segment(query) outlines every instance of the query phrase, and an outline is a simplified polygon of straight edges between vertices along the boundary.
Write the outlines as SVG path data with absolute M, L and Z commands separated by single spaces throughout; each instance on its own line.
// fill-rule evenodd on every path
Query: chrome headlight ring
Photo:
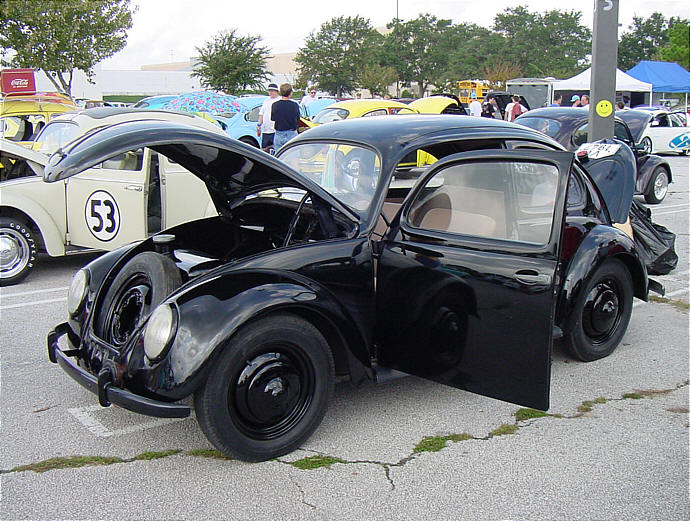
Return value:
M 146 325 L 144 333 L 144 350 L 147 358 L 153 362 L 160 360 L 172 341 L 176 333 L 178 323 L 176 307 L 170 304 L 161 304 L 152 313 Z
M 73 278 L 69 288 L 67 302 L 68 312 L 70 316 L 75 316 L 82 306 L 85 300 L 85 298 L 88 292 L 89 278 L 89 272 L 85 269 L 80 269 Z

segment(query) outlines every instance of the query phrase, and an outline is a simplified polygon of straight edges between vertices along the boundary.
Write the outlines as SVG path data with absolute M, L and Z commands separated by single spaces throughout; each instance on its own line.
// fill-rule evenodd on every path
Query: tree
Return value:
M 504 61 L 518 66 L 522 75 L 541 77 L 549 76 L 560 77 L 568 77 L 584 69 L 588 64 L 587 56 L 591 53 L 591 31 L 580 23 L 582 13 L 575 11 L 565 11 L 553 10 L 542 13 L 532 13 L 523 6 L 508 8 L 505 13 L 498 13 L 494 19 L 494 30 L 504 38 L 501 55 Z
M 439 19 L 429 14 L 424 14 L 413 20 L 405 22 L 395 19 L 387 26 L 391 31 L 386 38 L 386 65 L 393 67 L 403 84 L 411 87 L 413 82 L 418 85 L 419 97 L 423 96 L 432 80 L 438 80 L 447 68 L 450 49 L 449 44 L 450 40 L 444 36 L 452 25 L 451 20 Z
M 395 82 L 397 78 L 395 70 L 391 67 L 385 67 L 378 64 L 370 64 L 364 66 L 359 76 L 359 82 L 362 87 L 369 90 L 372 94 L 385 92 L 389 86 Z
M 132 15 L 135 10 L 130 10 L 130 0 L 91 0 L 71 1 L 49 0 L 7 0 L 2 2 L 0 14 L 0 46 L 3 56 L 11 56 L 2 60 L 3 65 L 31 68 L 42 70 L 58 90 L 70 96 L 74 70 L 83 70 L 89 79 L 93 76 L 92 69 L 97 63 L 121 50 L 126 44 L 126 31 L 132 27 Z
M 669 27 L 676 19 L 667 20 L 661 12 L 655 12 L 647 18 L 634 16 L 632 24 L 628 27 L 628 31 L 620 35 L 618 49 L 618 67 L 624 70 L 628 70 L 643 60 L 652 60 L 660 48 L 668 43 Z
M 368 20 L 359 16 L 345 17 L 334 17 L 322 25 L 316 34 L 312 33 L 308 36 L 303 47 L 298 50 L 295 60 L 299 69 L 299 83 L 304 84 L 317 84 L 319 88 L 339 97 L 354 90 L 360 86 L 360 73 L 365 66 L 376 61 L 376 48 L 380 43 L 381 37 Z
M 237 92 L 249 88 L 260 88 L 268 75 L 266 60 L 269 56 L 267 48 L 259 46 L 261 38 L 257 36 L 236 36 L 236 29 L 229 31 L 222 31 L 200 48 L 196 48 L 198 56 L 192 75 L 200 78 L 202 86 L 210 89 L 227 93 Z
M 659 49 L 658 55 L 661 60 L 677 63 L 686 69 L 690 69 L 690 24 L 687 19 L 673 24 L 669 30 L 668 44 Z

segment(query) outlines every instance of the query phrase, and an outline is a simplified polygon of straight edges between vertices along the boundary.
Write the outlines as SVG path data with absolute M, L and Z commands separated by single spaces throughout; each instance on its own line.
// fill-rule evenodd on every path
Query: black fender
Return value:
M 648 294 L 648 280 L 646 268 L 640 258 L 632 239 L 623 232 L 613 227 L 606 225 L 596 225 L 587 233 L 575 252 L 569 259 L 561 271 L 562 282 L 557 301 L 555 324 L 562 328 L 569 326 L 568 319 L 574 316 L 573 311 L 580 296 L 593 272 L 609 258 L 616 258 L 625 264 L 631 274 L 634 296 L 646 302 Z
M 657 155 L 650 154 L 639 158 L 637 164 L 638 171 L 636 185 L 636 192 L 645 194 L 648 190 L 652 175 L 657 166 L 662 166 L 667 171 L 669 184 L 673 182 L 672 173 L 671 168 L 667 160 Z
M 198 284 L 186 288 L 167 301 L 177 308 L 178 323 L 175 338 L 164 359 L 154 367 L 149 366 L 143 354 L 143 342 L 139 342 L 132 352 L 129 362 L 129 376 L 145 393 L 169 400 L 179 400 L 193 393 L 204 381 L 208 370 L 218 354 L 238 330 L 256 318 L 276 312 L 294 313 L 310 321 L 321 331 L 331 347 L 336 363 L 336 368 L 349 373 L 354 383 L 373 378 L 370 355 L 364 336 L 347 310 L 327 289 L 307 278 L 293 272 L 273 270 L 238 270 L 205 280 Z

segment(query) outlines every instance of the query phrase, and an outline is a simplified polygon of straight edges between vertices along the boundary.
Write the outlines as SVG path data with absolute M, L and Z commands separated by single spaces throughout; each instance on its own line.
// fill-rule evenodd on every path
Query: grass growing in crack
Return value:
M 632 393 L 626 393 L 622 395 L 623 400 L 624 399 L 632 399 L 637 400 L 642 399 L 645 397 L 641 394 L 636 392 Z
M 678 310 L 682 312 L 686 312 L 690 311 L 690 303 L 679 300 L 675 300 L 662 297 L 650 296 L 648 301 L 660 303 L 669 304 Z
M 453 434 L 446 436 L 433 436 L 424 438 L 414 447 L 413 451 L 414 453 L 427 452 L 437 452 L 443 449 L 446 445 L 448 441 L 456 442 L 465 441 L 474 438 L 470 435 L 465 433 Z
M 606 403 L 606 398 L 600 397 L 593 400 L 581 402 L 583 403 L 579 406 L 578 406 L 577 410 L 582 413 L 591 412 L 595 404 L 602 404 Z
M 521 421 L 549 416 L 549 414 L 543 411 L 538 410 L 529 408 L 520 408 L 514 415 L 517 421 Z
M 511 435 L 515 433 L 519 428 L 519 426 L 515 424 L 504 424 L 490 432 L 490 436 L 494 436 Z
M 218 450 L 206 449 L 196 449 L 185 452 L 185 455 L 217 459 L 226 460 L 230 460 L 232 459 L 224 455 Z
M 171 449 L 173 450 L 169 450 L 157 452 L 145 452 L 133 457 L 132 459 L 138 461 L 145 461 L 163 458 L 177 454 L 178 454 L 182 451 L 175 449 Z
M 323 467 L 327 467 L 327 468 L 336 463 L 346 463 L 342 460 L 334 457 L 316 455 L 300 459 L 293 462 L 289 462 L 289 464 L 301 470 L 311 470 Z
M 9 470 L 13 472 L 32 471 L 38 473 L 59 469 L 72 468 L 77 468 L 87 466 L 101 466 L 125 462 L 121 458 L 115 457 L 83 456 L 70 456 L 68 457 L 58 457 L 49 459 L 31 464 L 15 467 Z

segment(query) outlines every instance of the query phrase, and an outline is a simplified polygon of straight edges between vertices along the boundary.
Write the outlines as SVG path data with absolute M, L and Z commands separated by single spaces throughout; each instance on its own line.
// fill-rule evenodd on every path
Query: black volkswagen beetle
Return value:
M 113 403 L 138 413 L 166 417 L 189 416 L 191 407 L 179 401 L 193 394 L 196 417 L 207 438 L 224 454 L 251 461 L 266 460 L 296 449 L 316 429 L 325 413 L 337 375 L 348 376 L 354 384 L 412 374 L 480 394 L 540 409 L 548 409 L 552 341 L 561 336 L 574 357 L 588 362 L 611 354 L 623 338 L 631 313 L 633 296 L 644 300 L 658 285 L 649 279 L 631 238 L 612 224 L 626 221 L 633 190 L 632 172 L 607 180 L 614 184 L 602 192 L 572 154 L 545 135 L 525 127 L 488 119 L 439 116 L 387 116 L 349 120 L 312 129 L 289 142 L 276 158 L 224 136 L 171 123 L 146 121 L 112 126 L 80 138 L 52 156 L 44 174 L 47 182 L 65 179 L 116 154 L 146 145 L 188 169 L 205 182 L 219 215 L 181 225 L 98 258 L 77 273 L 68 292 L 68 320 L 48 334 L 49 357 L 107 406 Z M 397 165 L 414 150 L 423 150 L 438 160 L 413 178 L 396 178 Z
M 636 193 L 643 194 L 647 203 L 652 204 L 660 203 L 665 197 L 668 191 L 668 186 L 672 181 L 671 167 L 667 161 L 660 156 L 648 154 L 639 144 L 650 116 L 645 111 L 630 110 L 616 111 L 614 127 L 615 138 L 627 144 L 635 153 L 637 165 L 637 174 Z M 516 118 L 515 123 L 527 126 L 545 133 L 557 141 L 569 150 L 577 150 L 579 146 L 587 141 L 588 127 L 588 109 L 576 107 L 549 107 L 532 110 Z

